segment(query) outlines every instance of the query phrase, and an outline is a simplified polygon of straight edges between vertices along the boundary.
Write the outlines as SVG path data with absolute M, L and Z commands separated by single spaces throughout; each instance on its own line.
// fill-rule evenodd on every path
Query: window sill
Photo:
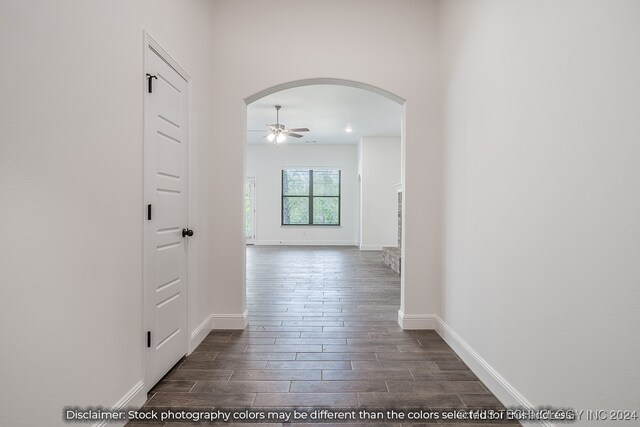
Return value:
M 297 227 L 335 227 L 339 228 L 343 227 L 339 224 L 282 224 L 281 223 L 280 228 Z

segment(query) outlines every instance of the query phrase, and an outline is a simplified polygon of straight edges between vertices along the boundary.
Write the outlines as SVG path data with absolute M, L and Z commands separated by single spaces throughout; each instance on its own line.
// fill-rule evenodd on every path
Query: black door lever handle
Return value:
M 148 93 L 152 93 L 152 79 L 157 79 L 157 76 L 147 73 L 146 76 L 148 80 Z
M 183 238 L 187 236 L 192 237 L 194 233 L 193 230 L 185 228 L 183 228 L 182 232 L 182 236 Z

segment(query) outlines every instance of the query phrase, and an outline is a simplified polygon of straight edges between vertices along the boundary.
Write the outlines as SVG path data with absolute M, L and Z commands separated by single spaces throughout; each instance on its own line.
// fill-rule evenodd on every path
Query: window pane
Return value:
M 331 224 L 335 225 L 339 224 L 339 198 L 335 197 L 314 197 L 313 202 L 313 224 Z
M 283 224 L 309 224 L 309 197 L 283 197 Z
M 307 196 L 309 195 L 309 170 L 284 170 L 282 180 L 282 191 L 284 196 L 300 195 Z
M 313 192 L 314 196 L 339 196 L 340 174 L 338 170 L 313 170 Z

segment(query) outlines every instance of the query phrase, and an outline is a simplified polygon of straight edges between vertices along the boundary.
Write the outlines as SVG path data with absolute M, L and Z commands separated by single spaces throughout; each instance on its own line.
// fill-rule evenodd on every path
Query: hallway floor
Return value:
M 382 264 L 381 252 L 364 252 L 352 247 L 248 247 L 247 251 L 247 303 L 250 315 L 249 325 L 245 331 L 212 331 L 198 348 L 174 368 L 152 391 L 145 408 L 185 408 L 201 410 L 216 408 L 261 408 L 276 410 L 284 408 L 363 409 L 374 411 L 407 408 L 503 408 L 499 402 L 434 331 L 402 331 L 396 322 L 400 301 L 400 278 Z M 343 425 L 434 425 L 365 420 Z

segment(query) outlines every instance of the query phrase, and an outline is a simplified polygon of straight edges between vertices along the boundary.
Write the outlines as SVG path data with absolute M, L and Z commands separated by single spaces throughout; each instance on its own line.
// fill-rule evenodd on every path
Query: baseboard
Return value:
M 329 241 L 321 240 L 323 241 L 313 240 L 258 240 L 255 242 L 255 246 L 357 246 L 355 241 Z
M 437 315 L 433 315 L 436 325 L 436 331 L 487 387 L 506 407 L 514 406 L 528 408 L 535 407 L 485 360 L 463 339 Z M 552 423 L 543 420 L 524 423 L 548 427 L 553 427 Z
M 212 329 L 224 329 L 241 330 L 245 329 L 248 324 L 248 310 L 245 310 L 245 312 L 241 314 L 211 314 L 211 323 Z
M 146 394 L 144 391 L 144 382 L 141 380 L 133 386 L 124 396 L 115 403 L 111 409 L 115 412 L 128 409 L 136 410 L 142 407 L 146 400 Z M 124 420 L 121 422 L 113 422 L 104 420 L 93 425 L 93 427 L 104 427 L 108 425 L 110 426 L 124 426 L 128 420 Z
M 417 330 L 436 329 L 436 315 L 426 314 L 413 315 L 405 314 L 402 310 L 398 310 L 398 323 L 403 330 Z
M 192 353 L 210 332 L 212 328 L 212 313 L 199 325 L 191 332 L 189 344 L 188 354 Z
M 383 246 L 375 245 L 360 245 L 359 248 L 362 251 L 381 251 L 383 250 Z

